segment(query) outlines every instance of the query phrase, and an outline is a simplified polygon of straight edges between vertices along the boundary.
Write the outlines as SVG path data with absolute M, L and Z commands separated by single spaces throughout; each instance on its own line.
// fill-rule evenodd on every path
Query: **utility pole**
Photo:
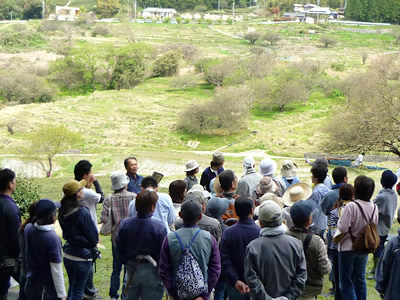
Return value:
M 134 17 L 136 23 L 137 15 L 137 0 L 134 0 Z
M 233 21 L 232 19 L 233 23 L 231 24 L 235 24 L 235 3 L 234 0 L 232 4 L 233 16 Z
M 220 0 L 218 0 L 218 12 L 220 9 Z
M 317 14 L 317 24 L 319 24 L 319 11 L 320 5 L 319 7 L 320 1 L 321 0 L 317 0 L 318 9 Z
M 45 0 L 42 0 L 42 18 L 44 21 L 45 15 Z

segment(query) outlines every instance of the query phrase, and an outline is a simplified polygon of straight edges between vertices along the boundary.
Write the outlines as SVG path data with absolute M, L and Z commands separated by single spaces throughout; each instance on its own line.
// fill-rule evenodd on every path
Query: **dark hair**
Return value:
M 74 170 L 75 180 L 80 181 L 83 179 L 83 176 L 90 173 L 92 166 L 92 164 L 87 160 L 80 160 L 75 166 Z
M 231 170 L 225 170 L 219 174 L 219 179 L 220 185 L 223 191 L 228 191 L 232 186 L 232 184 L 235 180 L 235 175 L 233 171 Z
M 125 168 L 127 168 L 129 163 L 129 159 L 130 161 L 131 159 L 136 161 L 137 163 L 137 161 L 136 157 L 130 156 L 132 157 L 129 157 L 124 160 L 124 164 Z
M 36 221 L 35 210 L 36 205 L 39 201 L 38 200 L 33 202 L 29 205 L 28 211 L 29 215 L 27 219 L 22 223 L 19 229 L 19 232 L 22 233 L 24 232 L 26 225 L 30 223 L 34 223 Z
M 335 184 L 339 184 L 344 182 L 344 178 L 347 177 L 347 169 L 342 166 L 338 166 L 340 167 L 336 167 L 332 172 L 332 177 Z
M 152 212 L 152 206 L 156 204 L 159 198 L 156 192 L 147 190 L 142 190 L 137 196 L 135 202 L 135 206 L 137 213 L 143 214 L 147 214 Z
M 195 225 L 198 221 L 201 214 L 202 216 L 202 208 L 199 202 L 193 199 L 189 199 L 191 200 L 185 200 L 182 205 L 180 210 L 181 214 L 180 213 L 184 225 L 187 226 Z
M 364 200 L 365 201 L 369 201 L 373 194 L 375 186 L 374 180 L 366 176 L 362 175 L 360 175 L 355 179 L 354 184 L 354 194 L 356 199 Z
M 350 184 L 343 184 L 339 189 L 339 199 L 344 200 L 353 200 L 354 194 L 354 189 L 352 185 Z
M 146 189 L 150 187 L 155 189 L 156 188 L 158 187 L 157 181 L 152 177 L 150 176 L 146 176 L 148 177 L 144 177 L 141 184 L 142 189 Z
M 250 197 L 243 195 L 236 199 L 234 205 L 237 216 L 241 219 L 246 219 L 250 215 L 251 211 L 254 206 L 254 200 Z
M 0 170 L 0 191 L 3 192 L 7 190 L 8 188 L 8 184 L 14 180 L 16 176 L 14 171 L 10 170 L 12 169 L 5 168 Z
M 294 227 L 299 228 L 304 228 L 311 214 L 307 217 L 307 219 L 306 220 L 299 218 L 300 219 L 294 218 L 292 218 L 292 219 L 294 226 Z
M 197 173 L 199 172 L 195 172 L 200 168 L 198 167 L 190 171 L 187 171 L 186 174 L 188 176 L 193 176 Z
M 216 163 L 212 161 L 211 160 L 210 165 L 212 168 L 220 167 L 218 169 L 222 166 L 224 162 L 218 163 Z
M 169 194 L 171 197 L 173 202 L 176 203 L 182 203 L 185 196 L 185 190 L 187 187 L 186 183 L 182 180 L 176 180 L 172 182 L 171 182 L 169 186 Z
M 328 172 L 328 168 L 325 165 L 321 164 L 316 164 L 311 167 L 311 172 L 313 176 L 313 177 L 317 179 L 319 183 L 323 183 L 326 178 Z
M 59 219 L 63 217 L 75 208 L 79 207 L 78 202 L 78 193 L 75 193 L 75 194 L 68 196 L 64 196 L 61 201 L 61 206 L 59 209 Z
M 54 223 L 54 217 L 57 213 L 57 210 L 54 210 L 54 211 L 47 215 L 37 219 L 37 221 L 36 221 L 38 225 L 49 225 Z

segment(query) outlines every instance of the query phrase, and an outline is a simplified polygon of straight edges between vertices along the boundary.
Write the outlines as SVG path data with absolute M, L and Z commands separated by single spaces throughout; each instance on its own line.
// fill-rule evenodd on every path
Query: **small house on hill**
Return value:
M 144 9 L 141 14 L 143 18 L 158 18 L 156 17 L 163 18 L 173 18 L 177 13 L 178 12 L 174 9 L 168 8 L 153 8 L 149 7 Z
M 73 7 L 60 6 L 56 6 L 56 20 L 65 21 L 74 21 L 77 16 L 78 18 L 79 14 L 79 8 Z

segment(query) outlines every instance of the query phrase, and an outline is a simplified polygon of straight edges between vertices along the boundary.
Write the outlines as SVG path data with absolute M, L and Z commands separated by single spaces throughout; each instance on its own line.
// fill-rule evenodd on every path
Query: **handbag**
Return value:
M 112 219 L 112 211 L 111 198 L 109 195 L 106 200 L 109 200 L 107 201 L 109 204 L 109 212 L 108 217 L 106 222 L 102 224 L 100 230 L 100 234 L 106 236 L 111 235 L 112 231 L 113 224 Z

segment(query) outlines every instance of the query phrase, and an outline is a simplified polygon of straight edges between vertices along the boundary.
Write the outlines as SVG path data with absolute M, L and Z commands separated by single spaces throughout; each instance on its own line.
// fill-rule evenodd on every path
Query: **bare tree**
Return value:
M 321 44 L 322 44 L 324 48 L 328 48 L 329 46 L 333 46 L 337 44 L 337 40 L 331 37 L 327 36 L 322 36 L 319 40 Z
M 267 32 L 263 37 L 263 41 L 264 40 L 270 43 L 271 46 L 276 45 L 279 40 L 281 40 L 281 36 L 279 34 L 271 32 Z
M 246 33 L 243 37 L 250 42 L 250 44 L 254 45 L 255 43 L 260 37 L 261 36 L 260 33 L 259 33 L 255 31 L 250 31 Z
M 400 136 L 399 132 L 400 124 L 400 89 L 399 76 L 400 72 L 399 63 L 399 57 L 396 55 L 387 55 L 374 62 L 367 72 L 364 74 L 354 76 L 347 79 L 348 86 L 345 90 L 348 101 L 347 107 L 341 110 L 331 118 L 331 122 L 324 128 L 329 137 L 329 142 L 324 144 L 327 150 L 344 152 L 375 151 L 392 153 L 400 157 Z

